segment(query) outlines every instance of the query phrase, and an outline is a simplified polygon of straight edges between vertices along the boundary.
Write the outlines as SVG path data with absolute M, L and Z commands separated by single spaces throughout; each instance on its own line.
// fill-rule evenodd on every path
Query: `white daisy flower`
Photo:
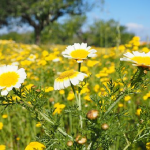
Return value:
M 7 95 L 9 91 L 11 91 L 13 87 L 15 88 L 19 88 L 26 78 L 26 74 L 24 69 L 23 68 L 19 69 L 18 70 L 18 66 L 9 65 L 5 66 L 7 65 L 0 67 L 0 88 L 2 91 L 1 90 L 1 95 Z
M 79 63 L 83 62 L 84 59 L 87 59 L 87 57 L 96 57 L 96 54 L 94 53 L 98 52 L 94 49 L 90 49 L 92 48 L 89 46 L 87 46 L 87 43 L 83 43 L 81 44 L 77 43 L 73 44 L 75 45 L 69 46 L 65 49 L 66 50 L 62 52 L 62 54 L 64 57 L 71 58 L 77 60 L 78 64 Z
M 36 57 L 36 55 L 32 54 L 30 54 L 30 56 L 28 58 L 29 61 L 35 61 Z
M 80 81 L 84 81 L 83 80 L 87 75 L 84 73 L 78 72 L 73 70 L 69 70 L 69 71 L 62 72 L 59 76 L 59 77 L 55 79 L 54 84 L 54 89 L 57 90 L 63 89 L 68 87 L 72 84 L 75 85 L 79 84 Z
M 121 58 L 120 57 L 120 61 L 129 61 L 135 63 L 132 65 L 136 66 L 140 66 L 145 68 L 149 68 L 150 66 L 150 52 L 147 53 L 143 52 L 141 53 L 137 51 L 133 51 L 132 53 L 128 52 L 125 54 L 123 55 L 127 57 Z

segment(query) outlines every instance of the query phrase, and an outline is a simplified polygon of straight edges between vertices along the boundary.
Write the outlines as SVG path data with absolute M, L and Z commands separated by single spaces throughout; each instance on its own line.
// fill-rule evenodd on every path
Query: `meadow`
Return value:
M 91 47 L 96 50 L 97 56 L 85 59 L 82 63 L 77 63 L 77 60 L 65 58 L 62 53 L 68 45 L 43 45 L 39 46 L 35 45 L 29 45 L 9 40 L 0 40 L 0 60 L 1 66 L 8 65 L 18 66 L 18 68 L 24 68 L 27 75 L 20 88 L 13 88 L 6 96 L 1 93 L 0 100 L 0 150 L 45 150 L 70 150 L 74 149 L 79 150 L 103 150 L 101 149 L 118 150 L 128 149 L 131 150 L 139 150 L 150 149 L 150 134 L 149 129 L 150 124 L 149 117 L 150 104 L 149 100 L 150 96 L 150 87 L 149 66 L 144 65 L 138 66 L 132 66 L 133 62 L 124 61 L 120 61 L 120 58 L 123 58 L 125 53 L 135 51 L 147 53 L 149 52 L 149 45 L 140 43 L 139 37 L 134 37 L 129 43 L 115 47 L 109 48 Z M 83 81 L 73 86 L 73 84 L 63 89 L 57 90 L 54 89 L 54 82 L 62 72 L 72 69 L 86 74 Z M 149 59 L 147 56 L 146 58 L 148 63 Z

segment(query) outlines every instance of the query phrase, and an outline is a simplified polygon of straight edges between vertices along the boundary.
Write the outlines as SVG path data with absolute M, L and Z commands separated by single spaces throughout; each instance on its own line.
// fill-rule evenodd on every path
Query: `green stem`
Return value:
M 34 110 L 39 114 L 48 122 L 53 125 L 54 125 L 54 122 L 49 119 L 45 114 L 36 109 Z M 59 127 L 56 129 L 63 135 L 68 137 L 72 140 L 73 140 L 72 136 L 69 135 Z M 33 108 L 33 106 L 28 104 L 28 103 L 23 101 L 25 104 L 32 108 Z
M 74 85 L 70 82 L 73 92 L 76 98 L 77 106 L 78 104 L 78 99 L 77 94 L 75 90 Z
M 54 125 L 54 122 L 49 119 L 46 115 L 41 112 L 37 111 L 45 120 L 53 125 Z M 57 129 L 62 135 L 67 136 L 72 139 L 74 139 L 64 131 L 59 127 Z
M 72 117 L 70 112 L 69 115 L 69 119 L 70 129 L 70 133 L 72 133 Z
M 78 101 L 79 111 L 83 110 L 82 109 L 82 105 L 81 100 L 80 90 L 81 90 L 79 86 L 78 91 Z M 80 116 L 80 123 L 81 129 L 83 127 L 82 116 L 81 114 Z M 81 67 L 81 63 L 78 63 L 78 71 L 80 72 Z
M 143 69 L 144 68 L 140 67 L 138 69 L 131 80 L 131 87 L 132 87 L 138 82 L 139 82 L 144 73 Z
M 81 63 L 78 63 L 78 71 L 80 72 L 81 67 Z
M 79 96 L 78 103 L 79 107 L 79 111 L 83 110 L 82 109 L 81 98 L 80 93 L 77 95 Z M 80 123 L 81 129 L 83 127 L 82 116 L 80 114 Z
M 10 114 L 7 108 L 8 120 L 9 123 L 8 124 L 10 135 L 10 150 L 13 150 L 13 141 L 12 128 L 10 116 Z
M 124 93 L 117 98 L 119 99 L 115 99 L 117 100 L 111 105 L 110 106 L 106 112 L 104 114 L 105 117 L 112 109 L 124 96 L 125 93 Z

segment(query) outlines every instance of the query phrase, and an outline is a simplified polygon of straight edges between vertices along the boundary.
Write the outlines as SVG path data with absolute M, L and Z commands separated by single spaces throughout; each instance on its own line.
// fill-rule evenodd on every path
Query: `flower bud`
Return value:
M 109 128 L 108 124 L 104 123 L 104 125 L 103 123 L 101 127 L 103 130 L 107 130 Z
M 76 142 L 79 144 L 85 144 L 87 140 L 86 137 L 79 138 L 82 136 L 78 135 L 76 138 Z
M 37 89 L 36 92 L 41 92 L 41 90 L 39 89 Z
M 96 110 L 90 110 L 87 114 L 87 118 L 91 120 L 93 120 L 97 118 L 99 114 L 100 113 Z
M 67 147 L 68 145 L 69 147 L 73 145 L 73 142 L 72 141 L 68 141 L 67 143 Z
M 147 70 L 144 70 L 144 74 L 147 74 Z
M 51 97 L 49 100 L 49 102 L 54 102 L 54 98 Z

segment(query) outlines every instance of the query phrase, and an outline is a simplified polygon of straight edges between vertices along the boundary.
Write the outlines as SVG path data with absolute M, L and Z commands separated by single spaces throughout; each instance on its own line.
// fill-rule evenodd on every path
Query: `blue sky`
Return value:
M 141 37 L 141 40 L 146 40 L 148 35 L 150 39 L 150 0 L 105 0 L 103 7 L 99 2 L 99 0 L 95 0 L 97 1 L 97 7 L 93 10 L 91 12 L 87 13 L 88 18 L 88 22 L 93 22 L 94 20 L 101 19 L 106 20 L 113 19 L 120 22 L 121 25 L 125 25 L 126 26 L 128 31 L 133 32 L 137 35 Z
M 103 0 L 105 1 L 103 5 L 100 2 L 100 0 L 86 0 L 89 1 L 95 1 L 95 3 L 96 7 L 87 13 L 87 18 L 88 16 L 87 23 L 89 24 L 93 23 L 96 20 L 102 19 L 105 20 L 114 19 L 115 21 L 119 21 L 121 25 L 125 25 L 127 28 L 127 30 L 134 33 L 138 36 L 140 36 L 142 41 L 146 41 L 148 35 L 150 39 L 150 0 Z M 29 30 L 29 31 L 33 31 L 33 29 L 32 27 L 24 26 L 22 27 L 18 27 L 13 29 L 16 31 L 17 31 L 21 32 Z M 0 30 L 0 34 L 8 32 L 7 31 L 7 29 L 5 28 Z

